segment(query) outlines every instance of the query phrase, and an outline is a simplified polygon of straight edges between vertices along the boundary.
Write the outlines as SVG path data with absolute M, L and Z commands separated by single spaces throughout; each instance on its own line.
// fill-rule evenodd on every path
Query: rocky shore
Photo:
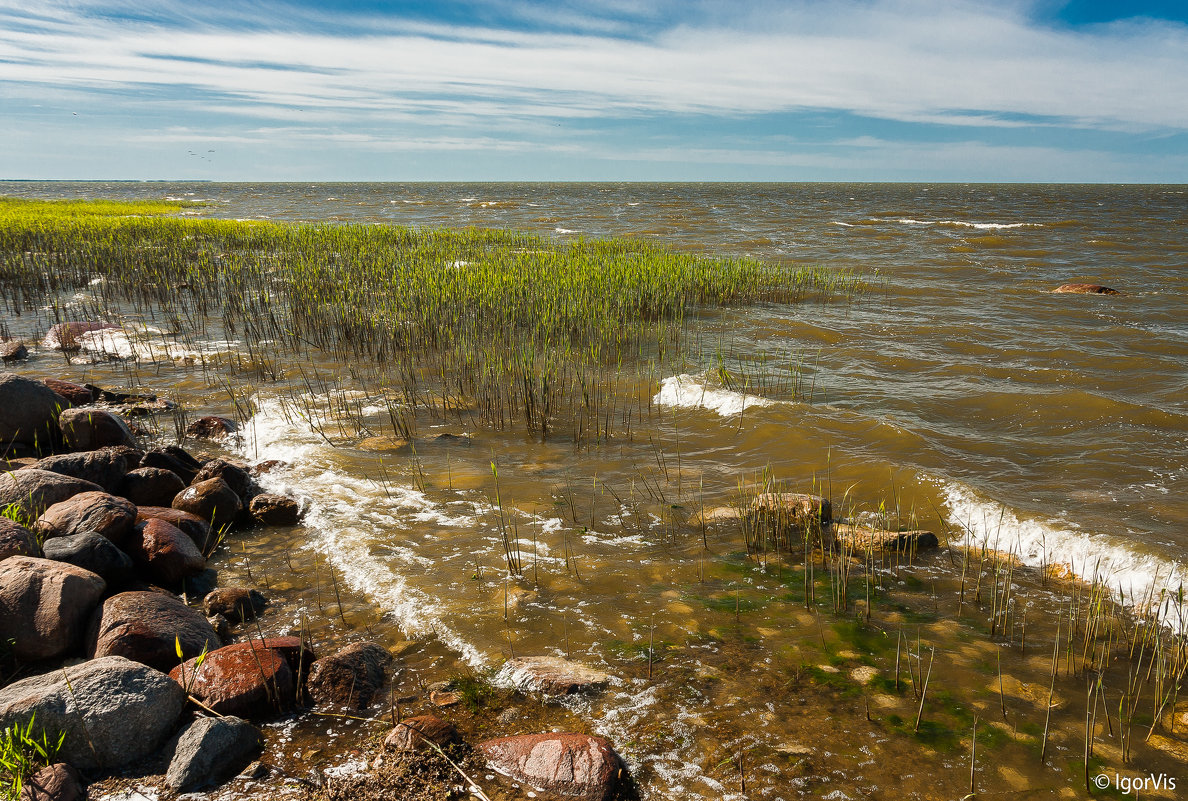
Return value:
M 576 731 L 505 732 L 468 744 L 449 717 L 466 695 L 449 686 L 426 687 L 423 697 L 398 699 L 388 690 L 400 656 L 369 640 L 316 646 L 300 625 L 287 636 L 265 636 L 259 618 L 269 615 L 269 600 L 258 586 L 224 586 L 207 561 L 249 527 L 297 525 L 302 512 L 300 499 L 263 492 L 256 479 L 276 464 L 249 464 L 160 442 L 128 422 L 134 415 L 168 410 L 169 401 L 9 372 L 0 374 L 0 443 L 4 447 L 0 494 L 0 727 L 11 734 L 9 747 L 61 742 L 46 765 L 21 777 L 20 799 L 66 801 L 88 797 L 87 784 L 108 781 L 133 767 L 158 766 L 154 784 L 164 796 L 214 788 L 236 777 L 262 780 L 274 774 L 261 725 L 308 715 L 371 720 L 390 718 L 382 741 L 355 744 L 366 766 L 340 782 L 305 777 L 296 783 L 306 794 L 331 799 L 488 797 L 487 793 L 602 801 L 635 793 L 624 762 L 607 739 Z M 610 678 L 581 665 L 551 657 L 521 657 L 503 667 L 515 693 L 544 698 L 600 690 Z M 214 443 L 235 433 L 232 419 L 205 416 L 188 425 L 185 441 Z M 475 770 L 499 780 L 479 787 L 470 776 Z M 401 708 L 419 711 L 404 719 Z

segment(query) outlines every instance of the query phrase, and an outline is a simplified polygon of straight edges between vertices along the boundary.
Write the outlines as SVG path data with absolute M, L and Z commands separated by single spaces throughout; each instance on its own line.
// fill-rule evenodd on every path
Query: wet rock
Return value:
M 1118 290 L 1108 287 L 1096 284 L 1080 283 L 1072 283 L 1062 285 L 1051 291 L 1055 293 L 1093 294 L 1117 295 L 1121 294 Z
M 174 727 L 185 703 L 183 690 L 166 675 L 147 666 L 116 656 L 108 656 L 16 682 L 0 690 L 0 729 L 16 723 L 25 724 L 34 715 L 34 735 L 44 730 L 56 737 L 59 732 L 66 731 L 66 738 L 58 757 L 83 770 L 104 770 L 118 768 L 149 755 L 160 747 Z
M 375 436 L 366 438 L 359 442 L 357 447 L 362 450 L 376 452 L 392 452 L 404 450 L 410 446 L 409 440 L 403 438 L 390 436 Z
M 153 398 L 124 403 L 110 404 L 106 406 L 112 412 L 125 418 L 161 415 L 171 412 L 178 408 L 178 404 L 166 399 Z
M 96 533 L 89 531 L 69 536 L 58 537 L 46 540 L 43 548 L 45 558 L 73 565 L 96 574 L 103 578 L 109 587 L 121 585 L 131 577 L 133 566 L 132 559 L 107 538 Z
M 149 519 L 136 526 L 135 535 L 130 538 L 128 552 L 137 566 L 143 570 L 152 581 L 167 587 L 179 587 L 185 578 L 201 573 L 206 567 L 206 561 L 202 553 L 188 536 L 177 527 L 161 519 Z
M 139 449 L 123 447 L 104 447 L 96 450 L 56 455 L 43 458 L 36 464 L 36 468 L 89 481 L 100 486 L 104 491 L 116 495 L 122 495 L 122 487 L 125 476 L 129 470 L 137 466 L 143 454 Z
M 412 751 L 429 749 L 428 741 L 442 747 L 462 741 L 454 725 L 432 714 L 407 719 L 396 725 L 385 738 L 383 746 L 385 750 L 396 751 Z
M 172 507 L 195 515 L 210 522 L 215 530 L 221 529 L 234 521 L 243 507 L 239 495 L 221 478 L 212 478 L 203 481 L 199 481 L 186 488 L 173 499 Z
M 183 591 L 188 598 L 203 598 L 217 588 L 218 580 L 217 570 L 209 567 L 202 571 L 185 579 L 182 585 Z
M 939 543 L 935 534 L 922 530 L 900 531 L 890 531 L 843 524 L 834 526 L 834 536 L 846 548 L 855 552 L 876 551 L 891 551 L 905 553 L 915 553 L 919 551 L 937 547 Z
M 27 556 L 36 557 L 41 556 L 41 551 L 37 544 L 37 540 L 34 534 L 26 528 L 6 517 L 0 517 L 0 562 L 12 556 Z
M 303 683 L 305 678 L 316 659 L 316 655 L 299 636 L 283 636 L 281 637 L 268 637 L 255 641 L 264 647 L 275 651 L 285 658 L 296 675 L 299 679 L 299 683 Z
M 784 492 L 780 493 L 763 493 L 756 496 L 747 511 L 747 517 L 752 523 L 780 537 L 801 536 L 820 537 L 823 545 L 831 544 L 828 526 L 832 519 L 831 503 L 826 499 L 812 494 Z
M 202 417 L 189 424 L 186 429 L 185 435 L 196 438 L 220 441 L 237 431 L 238 427 L 235 422 L 227 418 L 213 415 Z
M 487 760 L 491 768 L 515 781 L 561 797 L 586 801 L 606 801 L 614 796 L 626 772 L 624 763 L 606 738 L 574 733 L 547 733 L 497 738 L 479 743 L 477 748 Z
M 42 768 L 26 780 L 19 795 L 19 801 L 85 801 L 86 797 L 85 787 L 81 775 L 75 768 L 63 761 Z
M 270 493 L 261 493 L 252 498 L 249 507 L 251 516 L 262 524 L 279 526 L 294 525 L 300 520 L 300 507 L 297 501 L 288 497 Z
M 221 640 L 225 643 L 230 643 L 234 637 L 231 622 L 224 616 L 220 614 L 207 615 L 207 620 Z
M 370 642 L 362 642 L 352 644 L 330 655 L 314 662 L 311 667 L 307 683 L 309 693 L 314 702 L 321 705 L 333 705 L 365 709 L 383 685 L 386 672 L 393 660 L 390 654 L 380 645 Z
M 153 519 L 159 519 L 177 527 L 187 534 L 201 552 L 206 553 L 210 545 L 211 531 L 209 523 L 196 515 L 170 507 L 139 506 L 136 520 L 137 524 Z
M 128 500 L 103 492 L 91 492 L 80 493 L 47 509 L 34 523 L 34 530 L 46 540 L 88 533 L 97 534 L 122 547 L 128 544 L 131 531 L 137 515 L 137 507 Z
M 52 506 L 67 500 L 80 493 L 102 491 L 100 486 L 91 482 L 60 474 L 34 468 L 25 468 L 9 473 L 0 474 L 0 508 L 14 503 L 25 515 L 36 518 Z
M 289 463 L 282 460 L 274 459 L 270 459 L 261 462 L 251 467 L 249 471 L 253 476 L 257 476 L 264 475 L 279 469 L 285 469 L 289 467 Z
M 174 596 L 151 591 L 130 591 L 109 597 L 92 617 L 88 635 L 89 651 L 95 658 L 112 655 L 119 655 L 166 672 L 179 663 L 175 648 L 180 644 L 184 658 L 195 657 L 204 650 L 211 651 L 223 645 L 204 616 Z
M 0 373 L 0 408 L 5 411 L 0 417 L 0 445 L 19 443 L 38 447 L 45 452 L 59 439 L 57 419 L 60 412 L 69 406 L 69 402 L 41 382 L 13 373 Z
M 185 485 L 177 474 L 164 468 L 144 467 L 129 471 L 123 478 L 120 488 L 120 494 L 138 506 L 168 507 L 176 495 L 185 489 Z
M 106 410 L 93 407 L 77 407 L 64 410 L 59 417 L 59 426 L 66 445 L 75 450 L 87 451 L 107 446 L 118 446 L 137 447 L 136 439 L 128 425 L 122 418 Z
M 444 690 L 432 690 L 429 695 L 430 701 L 434 706 L 441 708 L 455 706 L 461 703 L 462 698 L 459 692 Z
M 23 342 L 12 340 L 7 340 L 0 343 L 0 360 L 6 363 L 23 360 L 28 358 L 28 351 Z
M 196 475 L 192 485 L 216 478 L 222 479 L 235 493 L 245 506 L 258 491 L 246 467 L 223 459 L 216 458 L 205 463 Z
M 501 672 L 511 685 L 524 692 L 539 692 L 554 695 L 566 695 L 605 687 L 610 681 L 610 675 L 581 664 L 557 657 L 544 656 L 514 658 L 507 662 Z
M 200 717 L 186 727 L 176 740 L 165 779 L 168 786 L 180 793 L 188 793 L 209 786 L 216 786 L 231 778 L 251 762 L 263 747 L 262 734 L 257 728 L 241 718 L 229 716 L 221 718 Z
M 13 556 L 0 563 L 0 642 L 13 641 L 12 652 L 19 661 L 36 661 L 58 657 L 76 648 L 80 643 L 86 621 L 105 591 L 107 585 L 100 576 L 76 566 L 47 559 L 25 556 Z
M 268 603 L 267 599 L 255 589 L 239 587 L 218 588 L 203 598 L 203 607 L 207 615 L 221 614 L 230 621 L 241 622 L 253 619 L 265 609 Z
M 79 339 L 85 335 L 96 331 L 113 330 L 121 329 L 119 325 L 109 323 L 90 321 L 75 321 L 56 324 L 51 327 L 44 340 L 43 344 L 46 348 L 70 352 L 80 350 L 81 346 Z
M 167 469 L 177 474 L 187 486 L 192 482 L 202 465 L 183 449 L 175 446 L 166 446 L 146 452 L 140 463 L 140 467 L 157 467 Z
M 46 378 L 41 381 L 56 393 L 64 398 L 73 406 L 84 406 L 92 403 L 95 399 L 91 390 L 84 386 L 67 381 L 51 378 Z
M 295 702 L 296 685 L 293 670 L 282 654 L 264 646 L 260 639 L 226 646 L 208 653 L 203 660 L 191 659 L 171 670 L 170 677 L 208 707 L 219 714 L 239 716 L 250 719 L 265 719 L 287 711 Z

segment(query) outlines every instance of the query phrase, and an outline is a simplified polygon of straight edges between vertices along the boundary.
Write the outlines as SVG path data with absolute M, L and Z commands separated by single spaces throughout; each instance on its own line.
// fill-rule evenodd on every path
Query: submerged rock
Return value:
M 362 450 L 376 452 L 391 452 L 400 451 L 408 448 L 410 444 L 409 440 L 403 438 L 391 436 L 372 436 L 364 439 L 358 443 L 357 447 Z
M 523 692 L 538 692 L 555 695 L 566 695 L 605 687 L 610 681 L 610 675 L 581 664 L 558 657 L 539 656 L 514 658 L 508 661 L 500 673 L 512 686 Z
M 834 527 L 834 534 L 839 543 L 846 548 L 858 552 L 873 551 L 915 552 L 937 547 L 940 543 L 934 533 L 923 530 L 897 531 L 880 530 L 851 525 L 839 524 Z
M 103 578 L 92 572 L 73 565 L 48 559 L 14 555 L 0 563 L 0 642 L 12 641 L 12 653 L 20 661 L 35 661 L 53 658 L 67 653 L 79 646 L 87 619 L 107 588 Z
M 407 719 L 396 725 L 385 738 L 383 748 L 390 751 L 415 751 L 428 749 L 430 741 L 440 747 L 462 741 L 454 725 L 434 715 L 428 714 Z
M 23 342 L 11 340 L 0 342 L 0 360 L 6 363 L 23 360 L 28 358 L 28 352 L 27 348 Z
M 1117 295 L 1123 294 L 1115 289 L 1097 284 L 1079 283 L 1071 283 L 1062 285 L 1053 290 L 1052 293 L 1094 294 Z
M 515 781 L 558 796 L 585 801 L 609 801 L 620 787 L 626 774 L 625 765 L 606 738 L 574 733 L 546 733 L 497 738 L 479 743 L 477 748 L 487 760 L 491 768 Z

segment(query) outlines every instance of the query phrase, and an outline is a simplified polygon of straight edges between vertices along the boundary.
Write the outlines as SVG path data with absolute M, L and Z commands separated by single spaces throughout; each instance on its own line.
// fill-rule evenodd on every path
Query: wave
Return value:
M 1138 613 L 1152 613 L 1172 629 L 1182 632 L 1188 631 L 1187 609 L 1181 609 L 1172 602 L 1181 586 L 1188 580 L 1188 572 L 1179 562 L 1139 551 L 1111 536 L 1083 531 L 1075 524 L 1052 520 L 1024 519 L 1010 509 L 980 497 L 970 487 L 954 481 L 937 480 L 950 514 L 950 520 L 962 533 L 954 542 L 959 545 L 988 548 L 1013 555 L 1026 565 L 1038 568 L 1061 566 L 1083 581 L 1100 581 L 1110 588 L 1115 599 Z
M 1010 229 L 1028 227 L 1045 227 L 1040 223 L 1021 222 L 1017 223 L 978 223 L 954 220 L 923 221 L 910 218 L 898 218 L 895 222 L 911 225 L 919 225 L 926 226 L 935 225 L 972 228 L 982 230 Z
M 707 386 L 703 378 L 687 374 L 683 374 L 663 379 L 660 389 L 652 399 L 658 405 L 679 408 L 699 408 L 712 411 L 723 417 L 735 416 L 752 407 L 765 407 L 774 405 L 775 401 L 722 388 L 714 388 Z

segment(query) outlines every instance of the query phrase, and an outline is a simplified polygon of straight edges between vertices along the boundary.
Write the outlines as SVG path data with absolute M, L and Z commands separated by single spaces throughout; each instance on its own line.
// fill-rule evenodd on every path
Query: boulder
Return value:
M 68 763 L 60 762 L 46 766 L 27 779 L 21 789 L 18 801 L 86 801 L 85 785 L 79 772 Z
M 59 395 L 66 399 L 73 406 L 83 406 L 93 403 L 96 399 L 94 393 L 87 387 L 67 381 L 51 378 L 45 378 L 42 382 Z
M 210 415 L 202 417 L 189 424 L 185 432 L 187 436 L 200 439 L 221 440 L 234 433 L 238 428 L 234 421 L 224 417 Z
M 46 540 L 43 548 L 45 558 L 79 567 L 101 576 L 109 587 L 121 585 L 131 578 L 133 567 L 133 560 L 106 537 L 94 532 L 84 532 L 78 534 Z
M 847 549 L 856 552 L 865 552 L 869 550 L 913 553 L 936 547 L 940 544 L 935 534 L 923 530 L 895 531 L 882 530 L 844 524 L 834 525 L 834 535 L 840 544 Z
M 90 321 L 74 321 L 55 324 L 51 327 L 42 344 L 49 349 L 68 351 L 76 351 L 81 349 L 79 338 L 92 332 L 98 331 L 119 329 L 120 326 L 109 323 Z
M 744 516 L 743 511 L 736 507 L 715 507 L 701 510 L 691 516 L 688 522 L 690 526 L 699 527 L 720 524 L 737 524 Z
M 11 340 L 6 340 L 0 343 L 0 360 L 6 363 L 23 360 L 28 358 L 28 351 L 23 342 Z
M 122 547 L 128 543 L 137 512 L 136 506 L 129 501 L 104 492 L 82 492 L 50 507 L 34 523 L 34 531 L 47 540 L 57 537 L 66 537 L 87 533 L 95 533 Z
M 606 738 L 575 733 L 545 733 L 497 738 L 478 743 L 477 748 L 486 759 L 490 768 L 520 783 L 557 796 L 584 801 L 607 801 L 616 793 L 626 772 L 624 763 Z
M 538 656 L 513 658 L 504 665 L 501 674 L 510 685 L 523 692 L 539 692 L 552 695 L 566 695 L 605 687 L 610 681 L 610 675 L 581 664 L 557 657 Z
M 166 446 L 161 448 L 154 449 L 145 453 L 140 463 L 140 467 L 158 467 L 170 470 L 176 473 L 187 486 L 192 482 L 197 473 L 201 468 L 201 464 L 183 449 L 176 446 Z
M 158 519 L 170 523 L 185 532 L 198 548 L 205 553 L 210 545 L 211 529 L 207 521 L 193 514 L 169 507 L 139 506 L 136 520 L 137 524 L 142 523 L 150 519 Z
M 394 659 L 380 644 L 359 641 L 314 662 L 310 669 L 307 686 L 310 695 L 314 702 L 320 705 L 346 706 L 364 710 L 383 686 L 386 672 Z
M 462 741 L 454 725 L 432 714 L 428 714 L 407 719 L 396 725 L 385 738 L 383 748 L 390 751 L 409 751 L 428 750 L 430 741 L 441 748 Z
M 216 531 L 230 524 L 235 520 L 242 508 L 241 500 L 231 487 L 221 478 L 213 478 L 197 482 L 186 488 L 173 499 L 172 507 L 195 515 L 209 522 Z
M 206 615 L 221 615 L 234 623 L 240 623 L 253 619 L 265 609 L 268 603 L 267 599 L 255 589 L 239 587 L 228 587 L 217 589 L 207 594 L 203 600 L 203 607 Z
M 251 499 L 249 509 L 252 517 L 259 522 L 268 525 L 283 526 L 294 525 L 300 520 L 300 506 L 296 500 L 280 495 L 269 493 L 261 493 Z
M 197 484 L 210 479 L 219 478 L 226 482 L 245 506 L 259 491 L 255 485 L 246 466 L 237 464 L 223 459 L 215 458 L 205 463 L 196 475 L 191 485 Z
M 185 485 L 177 474 L 165 468 L 149 467 L 142 467 L 130 471 L 124 476 L 118 493 L 138 506 L 167 507 L 171 504 L 174 497 L 185 489 Z
M 136 439 L 128 425 L 122 418 L 106 410 L 92 407 L 77 407 L 64 410 L 59 417 L 59 425 L 62 436 L 67 446 L 74 450 L 87 451 L 107 446 L 125 446 L 133 448 L 137 447 Z
M 229 716 L 221 718 L 202 717 L 195 720 L 182 731 L 173 744 L 171 757 L 165 778 L 167 786 L 180 793 L 189 793 L 207 786 L 216 786 L 231 778 L 250 763 L 263 747 L 262 734 L 257 728 L 241 718 Z
M 1062 285 L 1051 291 L 1055 293 L 1094 294 L 1116 295 L 1121 294 L 1118 290 L 1108 287 L 1096 284 L 1080 283 L 1072 283 Z
M 41 555 L 35 535 L 23 526 L 8 518 L 0 516 L 0 561 L 19 555 L 37 557 Z
M 219 648 L 222 644 L 206 619 L 199 611 L 190 608 L 174 595 L 148 591 L 130 591 L 112 596 L 93 614 L 88 635 L 89 654 L 97 658 L 112 655 L 122 656 L 167 672 L 179 663 L 176 648 L 180 645 L 184 659 Z
M 69 406 L 69 402 L 41 382 L 13 373 L 0 373 L 0 408 L 5 412 L 0 418 L 0 446 L 18 443 L 35 446 L 46 452 L 59 438 L 57 419 L 61 411 Z
M 765 533 L 783 539 L 790 539 L 795 536 L 815 538 L 819 536 L 821 544 L 826 546 L 830 544 L 829 524 L 832 520 L 831 503 L 826 499 L 815 495 L 800 493 L 781 492 L 777 493 L 762 493 L 756 496 L 747 510 L 747 521 Z
M 297 685 L 292 667 L 281 653 L 264 645 L 260 639 L 226 646 L 210 652 L 202 659 L 191 659 L 173 668 L 169 676 L 210 709 L 220 714 L 240 716 L 251 719 L 266 719 L 291 709 L 295 703 Z
M 89 481 L 34 468 L 24 468 L 13 472 L 0 474 L 0 508 L 14 503 L 24 514 L 34 518 L 39 516 L 50 507 L 81 493 L 102 491 L 101 487 Z
M 182 584 L 182 591 L 188 600 L 194 598 L 203 598 L 218 587 L 218 572 L 213 568 L 208 567 L 200 572 L 186 578 Z
M 131 537 L 127 550 L 136 565 L 153 581 L 164 587 L 178 588 L 184 579 L 201 573 L 206 567 L 206 560 L 189 536 L 172 524 L 160 519 L 149 519 L 135 526 L 135 534 Z
M 292 466 L 287 462 L 276 459 L 271 459 L 260 462 L 255 465 L 250 467 L 249 472 L 254 476 L 259 476 L 267 474 L 277 470 L 286 469 Z
M 185 703 L 183 690 L 166 675 L 147 666 L 116 656 L 108 656 L 19 681 L 0 690 L 0 729 L 18 723 L 25 725 L 34 715 L 34 734 L 67 732 L 58 757 L 83 770 L 107 770 L 121 767 L 149 755 L 161 746 L 173 729 Z
M 266 637 L 255 642 L 280 654 L 289 664 L 300 684 L 304 683 L 305 678 L 309 672 L 312 665 L 316 660 L 316 655 L 299 636 L 283 636 L 281 637 Z
M 123 447 L 106 447 L 90 451 L 62 454 L 46 457 L 37 462 L 36 468 L 89 481 L 100 486 L 104 491 L 117 495 L 122 495 L 121 490 L 126 473 L 138 464 L 143 452 L 138 449 Z
M 73 565 L 30 556 L 13 556 L 0 563 L 0 642 L 14 640 L 13 653 L 18 660 L 33 661 L 55 658 L 69 652 L 79 646 L 87 619 L 107 588 L 104 580 L 98 575 Z

